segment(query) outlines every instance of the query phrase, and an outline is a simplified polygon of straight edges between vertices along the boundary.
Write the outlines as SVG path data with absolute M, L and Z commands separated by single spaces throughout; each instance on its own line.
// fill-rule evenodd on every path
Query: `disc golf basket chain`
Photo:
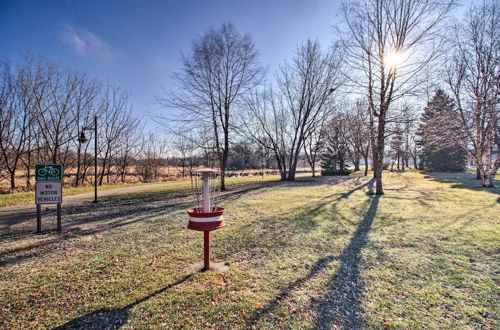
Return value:
M 219 174 L 218 170 L 207 168 L 203 168 L 194 171 L 191 178 L 192 192 L 195 203 L 195 207 L 187 211 L 190 217 L 188 225 L 188 229 L 204 232 L 204 265 L 203 270 L 208 270 L 210 267 L 210 231 L 224 227 L 224 217 L 223 219 L 224 208 L 218 206 L 220 193 Z

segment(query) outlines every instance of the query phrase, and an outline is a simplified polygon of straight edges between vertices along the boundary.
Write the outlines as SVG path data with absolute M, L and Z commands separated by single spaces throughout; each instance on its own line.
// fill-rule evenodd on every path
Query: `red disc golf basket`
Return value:
M 194 171 L 192 178 L 192 188 L 195 201 L 195 207 L 187 211 L 189 215 L 188 229 L 204 232 L 204 265 L 203 270 L 208 270 L 210 267 L 210 231 L 218 229 L 224 226 L 224 220 L 223 218 L 224 208 L 218 207 L 219 193 L 220 189 L 219 182 L 219 172 L 214 169 L 203 168 Z

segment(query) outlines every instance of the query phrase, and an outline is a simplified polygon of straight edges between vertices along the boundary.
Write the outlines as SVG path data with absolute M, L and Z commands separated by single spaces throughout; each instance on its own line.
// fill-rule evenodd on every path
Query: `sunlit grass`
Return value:
M 377 198 L 371 195 L 367 177 L 341 178 L 342 184 L 332 184 L 329 178 L 302 178 L 296 183 L 269 182 L 258 177 L 231 179 L 222 204 L 226 209 L 226 227 L 212 233 L 212 258 L 229 262 L 229 271 L 222 273 L 199 273 L 189 276 L 188 266 L 202 258 L 202 233 L 186 230 L 187 210 L 190 206 L 189 185 L 172 186 L 143 192 L 105 198 L 98 208 L 86 206 L 71 207 L 64 216 L 64 232 L 60 235 L 50 231 L 40 235 L 30 234 L 31 224 L 20 224 L 12 229 L 23 234 L 4 237 L 0 245 L 0 303 L 3 308 L 0 323 L 5 328 L 70 325 L 88 327 L 93 323 L 123 325 L 127 328 L 161 327 L 168 328 L 307 328 L 340 326 L 375 328 L 385 326 L 412 328 L 495 328 L 499 321 L 497 281 L 499 233 L 498 205 L 500 189 L 469 188 L 478 183 L 464 180 L 460 185 L 416 172 L 384 173 L 386 195 Z

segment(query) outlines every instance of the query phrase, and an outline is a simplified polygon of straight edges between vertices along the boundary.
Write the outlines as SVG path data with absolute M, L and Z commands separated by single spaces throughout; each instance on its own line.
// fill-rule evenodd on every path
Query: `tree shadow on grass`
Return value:
M 152 204 L 160 199 L 162 193 L 142 192 L 138 196 L 147 196 L 147 198 L 134 198 L 138 195 L 123 195 L 119 198 L 106 197 L 97 207 L 102 208 L 102 213 L 91 218 L 88 217 L 88 205 L 74 206 L 67 209 L 64 213 L 75 217 L 71 222 L 63 223 L 63 232 L 47 231 L 43 235 L 51 235 L 49 239 L 37 240 L 30 244 L 6 250 L 0 252 L 0 267 L 21 262 L 28 259 L 53 252 L 59 248 L 61 243 L 66 243 L 73 240 L 102 233 L 160 216 L 168 212 L 174 212 L 192 207 L 193 202 L 183 200 L 187 194 L 182 194 L 176 198 L 176 202 L 167 204 L 163 203 Z M 241 198 L 247 193 L 272 186 L 272 183 L 246 185 L 235 191 L 224 193 L 221 197 L 222 202 Z M 0 236 L 14 240 L 19 240 L 39 236 L 30 232 L 28 233 L 16 233 Z M 91 223 L 96 223 L 92 227 L 84 229 L 76 226 Z
M 246 327 L 253 327 L 264 317 L 291 294 L 295 290 L 299 288 L 306 282 L 328 267 L 329 263 L 334 260 L 340 260 L 341 264 L 328 289 L 329 293 L 324 296 L 318 308 L 314 328 L 331 328 L 333 324 L 341 324 L 348 328 L 357 328 L 361 326 L 362 322 L 360 314 L 359 271 L 358 267 L 361 259 L 361 252 L 367 242 L 367 237 L 372 225 L 378 206 L 379 200 L 381 196 L 376 195 L 371 197 L 368 208 L 356 231 L 353 235 L 349 244 L 343 251 L 340 256 L 330 255 L 320 258 L 312 267 L 309 273 L 304 277 L 298 279 L 287 286 L 264 307 L 255 311 L 246 322 Z M 369 187 L 369 191 L 373 191 L 373 185 L 374 181 L 370 180 L 364 184 L 357 187 L 341 195 L 334 202 L 349 197 L 352 193 L 365 187 Z
M 481 181 L 475 179 L 475 174 L 458 172 L 457 173 L 441 172 L 424 172 L 424 178 L 443 183 L 451 184 L 451 187 L 454 188 L 467 189 L 475 191 L 483 191 L 495 194 L 500 194 L 500 181 L 496 178 L 494 182 L 495 187 L 488 188 L 481 186 Z
M 312 267 L 309 273 L 304 277 L 298 279 L 287 286 L 277 295 L 264 307 L 255 311 L 247 321 L 246 324 L 247 327 L 251 327 L 255 325 L 260 319 L 266 315 L 276 307 L 279 303 L 285 299 L 296 289 L 300 287 L 307 281 L 315 276 L 325 268 L 329 265 L 330 262 L 338 258 L 339 257 L 331 255 L 320 258 Z
M 313 206 L 304 208 L 300 213 L 293 216 L 293 221 L 289 219 L 280 220 L 280 216 L 275 217 L 271 216 L 258 216 L 251 222 L 237 228 L 237 237 L 226 234 L 226 240 L 233 242 L 223 248 L 220 257 L 227 258 L 234 254 L 238 254 L 245 250 L 249 251 L 251 250 L 256 251 L 260 250 L 269 253 L 275 250 L 285 250 L 290 247 L 292 240 L 288 239 L 297 235 L 303 235 L 315 229 L 318 225 L 314 218 L 319 215 L 328 212 L 327 216 L 334 216 L 332 211 L 325 211 L 326 205 L 335 205 L 355 192 L 366 187 L 372 187 L 374 180 L 369 181 L 340 194 L 337 192 L 326 196 L 315 202 Z M 353 221 L 344 218 L 344 220 L 354 225 Z M 279 184 L 288 186 L 287 182 L 283 182 Z
M 193 275 L 187 275 L 178 281 L 168 285 L 140 299 L 121 308 L 102 309 L 82 316 L 72 320 L 54 329 L 116 329 L 120 328 L 125 324 L 126 324 L 130 315 L 130 310 L 134 307 L 188 280 Z
M 362 327 L 359 273 L 359 264 L 361 260 L 361 251 L 367 243 L 367 237 L 370 230 L 377 211 L 379 201 L 381 196 L 376 195 L 371 198 L 369 207 L 364 217 L 360 223 L 349 244 L 344 250 L 340 257 L 341 263 L 339 269 L 333 278 L 330 285 L 329 292 L 323 298 L 318 311 L 315 323 L 315 328 L 330 328 L 333 324 L 342 326 L 350 329 Z

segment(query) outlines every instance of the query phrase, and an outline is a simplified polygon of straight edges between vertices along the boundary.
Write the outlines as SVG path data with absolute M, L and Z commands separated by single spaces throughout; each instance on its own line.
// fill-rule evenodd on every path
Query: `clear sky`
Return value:
M 239 31 L 251 35 L 261 56 L 261 61 L 272 71 L 285 59 L 291 57 L 296 46 L 307 38 L 317 39 L 326 47 L 332 39 L 333 26 L 340 4 L 340 0 L 170 0 L 157 1 L 149 0 L 88 0 L 74 1 L 37 0 L 28 1 L 0 0 L 0 53 L 13 60 L 18 59 L 26 50 L 95 77 L 104 82 L 109 81 L 127 90 L 130 94 L 133 107 L 137 114 L 152 114 L 161 113 L 161 108 L 154 102 L 154 97 L 161 94 L 162 88 L 171 88 L 170 72 L 179 69 L 181 51 L 188 54 L 193 39 L 202 34 L 210 27 L 229 21 L 233 22 Z

